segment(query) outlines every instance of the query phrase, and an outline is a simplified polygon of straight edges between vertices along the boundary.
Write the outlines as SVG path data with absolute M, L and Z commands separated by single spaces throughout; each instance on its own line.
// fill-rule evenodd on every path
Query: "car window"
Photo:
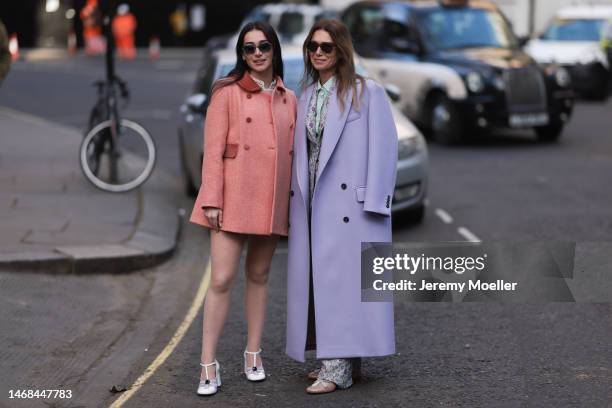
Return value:
M 541 37 L 542 40 L 561 41 L 599 41 L 604 25 L 605 20 L 585 19 L 559 19 L 552 22 Z
M 602 37 L 608 40 L 612 40 L 612 18 L 611 20 L 604 23 L 604 26 L 602 30 Z
M 517 48 L 517 41 L 503 16 L 498 12 L 474 8 L 436 8 L 423 10 L 418 13 L 419 26 L 428 46 L 437 50 L 457 49 L 475 47 Z
M 277 29 L 277 31 L 280 37 L 289 40 L 295 35 L 304 31 L 304 17 L 302 13 L 296 12 L 290 11 L 292 12 L 284 12 L 281 14 Z
M 413 51 L 414 38 L 410 22 L 410 9 L 404 5 L 391 3 L 383 6 L 371 5 L 350 9 L 344 16 L 344 21 L 351 33 L 358 54 L 366 56 L 373 56 L 379 53 L 409 53 Z

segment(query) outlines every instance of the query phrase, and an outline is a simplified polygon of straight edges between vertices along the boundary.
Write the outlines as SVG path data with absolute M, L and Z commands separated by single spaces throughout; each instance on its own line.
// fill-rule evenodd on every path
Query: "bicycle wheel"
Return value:
M 136 188 L 143 184 L 151 174 L 156 160 L 156 150 L 154 142 L 149 133 L 139 124 L 130 120 L 122 119 L 116 131 L 117 136 L 113 137 L 111 120 L 103 121 L 91 129 L 84 138 L 80 147 L 80 165 L 86 178 L 96 187 L 109 192 L 125 192 Z

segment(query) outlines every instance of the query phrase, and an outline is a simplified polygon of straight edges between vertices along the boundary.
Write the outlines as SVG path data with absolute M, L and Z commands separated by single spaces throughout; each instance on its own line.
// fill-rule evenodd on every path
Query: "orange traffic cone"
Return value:
M 18 41 L 16 33 L 14 33 L 10 36 L 9 45 L 9 50 L 11 54 L 13 62 L 14 61 L 19 59 L 19 48 Z
M 68 54 L 73 57 L 76 53 L 77 49 L 77 38 L 75 33 L 74 30 L 70 30 L 67 40 L 67 44 Z
M 153 60 L 154 59 L 158 59 L 160 56 L 160 51 L 161 47 L 160 45 L 160 41 L 158 37 L 151 37 L 149 47 L 149 58 Z

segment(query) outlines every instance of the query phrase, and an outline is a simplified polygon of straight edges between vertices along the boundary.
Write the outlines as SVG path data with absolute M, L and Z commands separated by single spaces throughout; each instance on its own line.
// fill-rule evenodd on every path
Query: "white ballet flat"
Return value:
M 206 380 L 200 380 L 197 392 L 198 395 L 213 395 L 217 393 L 218 389 L 221 385 L 220 366 L 217 360 L 214 360 L 212 363 L 206 364 L 200 362 L 200 365 L 205 368 Z M 216 370 L 216 374 L 215 378 L 210 379 L 208 375 L 207 367 L 213 366 L 214 365 Z
M 245 349 L 244 356 L 244 372 L 246 376 L 249 381 L 257 382 L 265 380 L 266 376 L 265 371 L 262 365 L 258 367 L 256 363 L 256 359 L 257 355 L 261 353 L 262 349 L 261 348 L 255 352 L 250 352 Z M 252 365 L 249 366 L 247 359 L 247 355 L 253 355 Z

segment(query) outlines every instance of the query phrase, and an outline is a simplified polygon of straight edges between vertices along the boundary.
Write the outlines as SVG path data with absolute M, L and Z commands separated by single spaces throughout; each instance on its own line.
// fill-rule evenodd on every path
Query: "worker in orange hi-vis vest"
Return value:
M 87 0 L 85 7 L 81 10 L 80 14 L 83 24 L 83 36 L 85 44 L 85 53 L 88 55 L 102 55 L 105 51 L 106 43 L 102 34 L 101 17 L 101 13 L 98 7 L 98 0 Z
M 136 18 L 129 10 L 129 6 L 126 4 L 121 4 L 117 10 L 117 16 L 113 19 L 112 28 L 119 57 L 121 58 L 132 59 L 136 57 L 136 52 L 134 35 L 137 25 Z

